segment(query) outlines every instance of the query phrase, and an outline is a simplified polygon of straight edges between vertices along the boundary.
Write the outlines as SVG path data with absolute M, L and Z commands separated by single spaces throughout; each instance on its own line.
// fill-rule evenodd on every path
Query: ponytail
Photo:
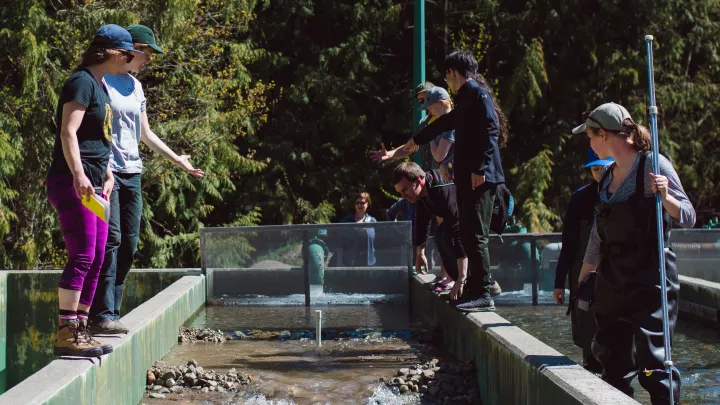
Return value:
M 645 152 L 651 149 L 651 137 L 648 129 L 641 125 L 637 124 L 630 119 L 624 119 L 622 129 L 617 135 L 627 138 L 631 138 L 638 152 Z

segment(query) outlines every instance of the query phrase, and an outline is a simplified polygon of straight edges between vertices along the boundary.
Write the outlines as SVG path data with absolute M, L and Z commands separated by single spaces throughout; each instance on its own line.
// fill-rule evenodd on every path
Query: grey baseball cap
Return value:
M 434 84 L 428 81 L 429 82 L 424 82 L 415 87 L 416 93 L 415 91 L 416 96 L 424 92 L 426 92 L 432 88 L 436 87 L 435 86 Z
M 626 118 L 632 120 L 632 118 L 628 111 L 622 105 L 611 102 L 599 106 L 590 112 L 587 116 L 585 123 L 573 129 L 572 134 L 586 133 L 587 127 L 600 128 L 611 131 L 621 131 L 623 128 L 623 122 Z
M 418 108 L 422 109 L 426 109 L 438 102 L 442 100 L 447 100 L 451 98 L 448 93 L 444 88 L 440 87 L 433 87 L 426 92 L 424 98 L 425 101 L 423 105 Z

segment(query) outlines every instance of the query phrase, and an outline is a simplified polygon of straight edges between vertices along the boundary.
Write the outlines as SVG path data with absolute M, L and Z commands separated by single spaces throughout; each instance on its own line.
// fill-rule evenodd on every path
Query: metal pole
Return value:
M 662 309 L 664 341 L 664 360 L 665 371 L 668 375 L 670 392 L 670 405 L 674 405 L 673 378 L 672 374 L 673 364 L 671 358 L 671 351 L 667 295 L 663 224 L 662 204 L 659 192 L 656 197 L 657 242 L 658 246 Z M 657 119 L 658 109 L 655 103 L 654 78 L 654 73 L 652 43 L 653 39 L 652 35 L 645 36 L 647 56 L 649 91 L 649 97 L 650 105 L 649 110 L 651 129 L 653 164 L 653 172 L 659 175 L 659 143 L 657 125 Z
M 303 258 L 304 280 L 305 307 L 311 307 L 310 296 L 310 283 L 309 260 L 309 237 L 308 230 L 303 230 L 303 237 L 302 254 Z
M 426 81 L 425 72 L 425 0 L 415 0 L 414 5 L 414 49 L 413 72 L 413 89 L 419 84 Z M 417 108 L 417 103 L 413 99 L 413 136 L 417 133 L 419 121 L 425 116 L 425 111 Z M 422 158 L 419 151 L 412 155 L 413 161 L 422 167 Z
M 538 284 L 539 276 L 537 258 L 535 253 L 536 251 L 536 239 L 532 239 L 530 243 L 531 266 L 532 288 L 532 305 L 537 307 L 538 303 Z
M 315 311 L 316 315 L 316 342 L 318 347 L 322 346 L 321 332 L 322 328 L 322 312 L 321 310 L 317 310 Z

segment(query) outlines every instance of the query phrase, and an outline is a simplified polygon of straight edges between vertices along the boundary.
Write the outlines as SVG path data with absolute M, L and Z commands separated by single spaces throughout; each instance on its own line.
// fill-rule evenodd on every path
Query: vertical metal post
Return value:
M 425 73 L 425 0 L 414 0 L 414 49 L 413 72 L 413 89 L 419 84 L 425 82 L 426 78 Z M 417 108 L 417 103 L 413 99 L 413 136 L 417 133 L 419 121 L 425 116 L 425 111 Z M 422 158 L 419 151 L 412 156 L 414 162 L 422 166 Z
M 318 347 L 322 347 L 321 329 L 322 331 L 322 312 L 321 310 L 317 310 L 315 311 L 316 315 L 316 342 Z
M 308 230 L 303 230 L 303 236 L 302 255 L 303 259 L 304 279 L 304 284 L 305 304 L 306 308 L 311 306 L 310 297 L 310 284 L 309 261 L 309 234 Z
M 537 307 L 538 303 L 538 290 L 539 272 L 536 253 L 536 239 L 533 238 L 530 243 L 531 266 L 532 278 L 532 305 Z

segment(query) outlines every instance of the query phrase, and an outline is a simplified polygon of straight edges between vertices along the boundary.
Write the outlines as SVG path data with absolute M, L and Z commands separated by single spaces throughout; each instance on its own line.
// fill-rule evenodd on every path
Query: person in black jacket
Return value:
M 446 163 L 441 169 L 446 177 L 452 176 L 456 184 L 461 237 L 469 259 L 469 275 L 468 290 L 462 300 L 454 303 L 459 310 L 471 312 L 496 310 L 490 292 L 491 283 L 490 279 L 489 230 L 497 185 L 505 182 L 499 149 L 507 142 L 507 120 L 494 100 L 489 86 L 477 73 L 478 64 L 471 52 L 459 50 L 446 56 L 444 69 L 448 86 L 455 95 L 455 109 L 435 120 L 415 136 L 405 147 L 411 149 L 418 145 L 426 144 L 444 131 L 455 130 L 455 157 L 450 171 Z
M 431 221 L 435 215 L 443 220 L 437 227 L 435 231 L 435 240 L 443 263 L 448 274 L 455 282 L 450 294 L 452 300 L 458 299 L 467 280 L 467 259 L 460 237 L 460 223 L 457 205 L 455 184 L 444 180 L 440 174 L 439 170 L 423 171 L 421 167 L 415 163 L 409 162 L 403 162 L 393 170 L 392 181 L 395 189 L 405 199 L 416 204 L 416 222 L 414 244 L 416 248 L 416 268 L 424 265 L 427 269 L 427 260 L 425 256 L 425 245 L 428 237 Z
M 569 275 L 570 296 L 569 300 L 569 311 L 571 315 L 572 335 L 574 343 L 583 349 L 583 367 L 592 372 L 598 374 L 602 373 L 602 366 L 595 358 L 592 353 L 591 346 L 592 338 L 596 329 L 596 325 L 592 308 L 579 308 L 577 300 L 578 280 L 594 218 L 596 204 L 598 200 L 598 183 L 603 167 L 613 161 L 613 159 L 600 159 L 590 147 L 588 154 L 588 163 L 583 167 L 591 169 L 593 180 L 573 193 L 564 218 L 562 237 L 562 247 L 556 270 L 556 275 L 553 296 L 556 304 L 565 304 L 565 286 Z

